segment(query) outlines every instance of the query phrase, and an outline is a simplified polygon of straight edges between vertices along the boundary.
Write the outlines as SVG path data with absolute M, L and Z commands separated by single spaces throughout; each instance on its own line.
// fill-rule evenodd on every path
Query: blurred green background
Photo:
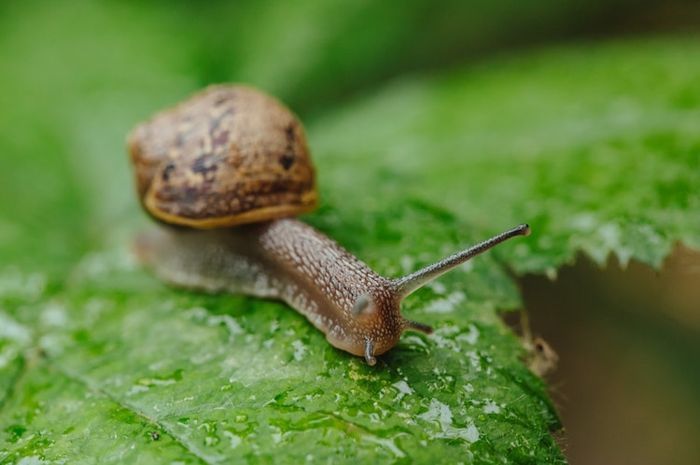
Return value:
M 697 186 L 686 168 L 697 161 L 697 138 L 689 142 L 683 135 L 697 135 L 700 85 L 697 69 L 700 9 L 694 1 L 569 0 L 497 1 L 238 1 L 26 1 L 0 3 L 0 260 L 20 270 L 41 270 L 55 289 L 78 257 L 109 244 L 123 244 L 145 222 L 133 198 L 123 145 L 125 134 L 137 122 L 211 82 L 248 82 L 281 98 L 304 120 L 317 161 L 325 206 L 315 223 L 333 227 L 337 208 L 354 183 L 376 187 L 376 198 L 396 199 L 407 193 L 440 204 L 460 218 L 490 232 L 525 217 L 550 234 L 551 244 L 540 242 L 529 251 L 504 252 L 503 260 L 520 273 L 533 272 L 519 281 L 535 327 L 560 353 L 562 368 L 552 386 L 565 428 L 561 445 L 572 463 L 698 463 L 700 454 L 692 439 L 700 437 L 698 389 L 698 297 L 690 289 L 700 281 L 700 259 L 692 250 L 676 250 L 671 275 L 665 287 L 644 297 L 645 311 L 627 288 L 650 287 L 657 277 L 643 264 L 633 261 L 632 271 L 599 270 L 611 250 L 624 258 L 625 241 L 611 245 L 603 238 L 569 237 L 572 230 L 548 218 L 543 206 L 524 203 L 501 213 L 498 201 L 534 191 L 526 186 L 535 185 L 540 199 L 550 199 L 588 175 L 558 160 L 557 153 L 586 154 L 578 145 L 609 130 L 613 148 L 646 154 L 667 146 L 679 168 L 658 184 L 659 214 L 638 220 L 667 225 L 667 242 L 700 240 L 678 216 L 697 215 Z M 517 175 L 511 187 L 496 184 L 482 203 L 483 185 L 461 186 L 457 173 L 464 167 L 495 167 L 506 173 L 512 161 L 485 158 L 509 150 L 517 155 L 515 169 L 535 167 L 532 181 Z M 595 121 L 611 89 L 623 93 L 630 88 L 638 100 L 620 102 L 615 119 Z M 660 266 L 671 246 L 646 247 L 654 241 L 640 232 L 640 251 L 628 255 Z M 590 356 L 611 362 L 606 369 L 621 375 L 591 380 Z M 583 259 L 552 283 L 541 274 L 554 275 L 561 263 L 572 262 L 581 248 L 598 264 Z M 619 174 L 645 164 L 650 179 L 665 163 L 632 157 Z M 483 129 L 483 140 L 474 135 L 463 145 L 457 142 L 462 124 Z M 445 178 L 444 190 L 414 185 L 423 173 L 436 185 Z M 371 174 L 340 173 L 338 160 L 347 162 L 347 170 L 373 166 Z M 679 126 L 678 133 L 646 131 L 656 125 Z M 529 153 L 552 153 L 550 161 L 530 162 Z M 577 335 L 588 341 L 610 341 L 609 351 L 575 339 Z M 549 164 L 567 174 L 550 184 Z M 580 125 L 551 129 L 560 116 Z M 657 97 L 683 116 L 658 110 Z M 625 145 L 629 134 L 640 135 L 640 147 Z M 360 240 L 349 231 L 341 239 L 350 247 Z M 627 210 L 631 202 L 606 211 L 611 217 Z M 387 142 L 396 134 L 412 134 L 421 145 L 408 138 Z M 583 195 L 585 207 L 606 209 Z M 455 163 L 430 168 L 431 158 Z M 592 165 L 607 170 L 603 153 Z M 324 152 L 339 152 L 334 161 L 324 161 Z M 460 153 L 465 146 L 483 153 Z M 387 161 L 365 162 L 385 154 Z M 584 296 L 569 303 L 577 289 Z M 627 377 L 621 367 L 637 370 Z

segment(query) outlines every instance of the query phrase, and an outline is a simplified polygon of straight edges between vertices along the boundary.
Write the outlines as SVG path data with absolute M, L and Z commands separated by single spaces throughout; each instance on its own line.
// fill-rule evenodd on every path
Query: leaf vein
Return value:
M 150 416 L 145 412 L 133 404 L 113 394 L 85 376 L 55 363 L 51 365 L 66 378 L 83 386 L 87 389 L 105 397 L 116 404 L 120 407 L 131 412 L 150 423 L 167 434 L 179 445 L 188 452 L 199 459 L 203 464 L 212 465 L 221 462 L 224 458 L 220 456 L 213 456 L 202 451 L 195 445 L 190 442 L 185 438 L 174 431 L 165 423 L 157 419 Z

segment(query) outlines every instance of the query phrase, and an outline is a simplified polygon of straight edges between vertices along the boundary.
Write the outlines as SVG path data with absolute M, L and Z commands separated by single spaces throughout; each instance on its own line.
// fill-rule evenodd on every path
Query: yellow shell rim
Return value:
M 318 198 L 316 191 L 312 190 L 301 195 L 300 203 L 275 205 L 226 216 L 203 218 L 189 218 L 165 212 L 157 208 L 153 196 L 147 195 L 144 204 L 147 211 L 156 218 L 167 223 L 201 229 L 209 229 L 222 228 L 245 224 L 274 220 L 280 218 L 295 216 L 312 211 L 317 206 Z

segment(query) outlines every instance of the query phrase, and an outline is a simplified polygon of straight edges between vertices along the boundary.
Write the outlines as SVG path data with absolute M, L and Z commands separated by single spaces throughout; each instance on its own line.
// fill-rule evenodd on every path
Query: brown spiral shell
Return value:
M 137 126 L 128 137 L 128 148 L 135 173 L 137 190 L 142 204 L 151 215 L 163 222 L 205 229 L 256 222 L 297 215 L 313 209 L 317 202 L 315 175 L 302 125 L 292 112 L 275 99 L 255 89 L 239 85 L 216 85 L 199 92 L 180 104 L 155 115 L 152 119 Z

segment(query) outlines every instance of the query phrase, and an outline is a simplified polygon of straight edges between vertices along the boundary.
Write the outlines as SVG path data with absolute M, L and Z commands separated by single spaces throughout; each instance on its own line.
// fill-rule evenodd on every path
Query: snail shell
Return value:
M 297 215 L 312 210 L 318 204 L 315 177 L 303 128 L 294 114 L 275 99 L 250 87 L 238 85 L 217 85 L 206 89 L 173 108 L 160 113 L 134 129 L 128 139 L 128 146 L 136 177 L 137 192 L 146 211 L 163 222 L 203 229 L 225 227 Z

